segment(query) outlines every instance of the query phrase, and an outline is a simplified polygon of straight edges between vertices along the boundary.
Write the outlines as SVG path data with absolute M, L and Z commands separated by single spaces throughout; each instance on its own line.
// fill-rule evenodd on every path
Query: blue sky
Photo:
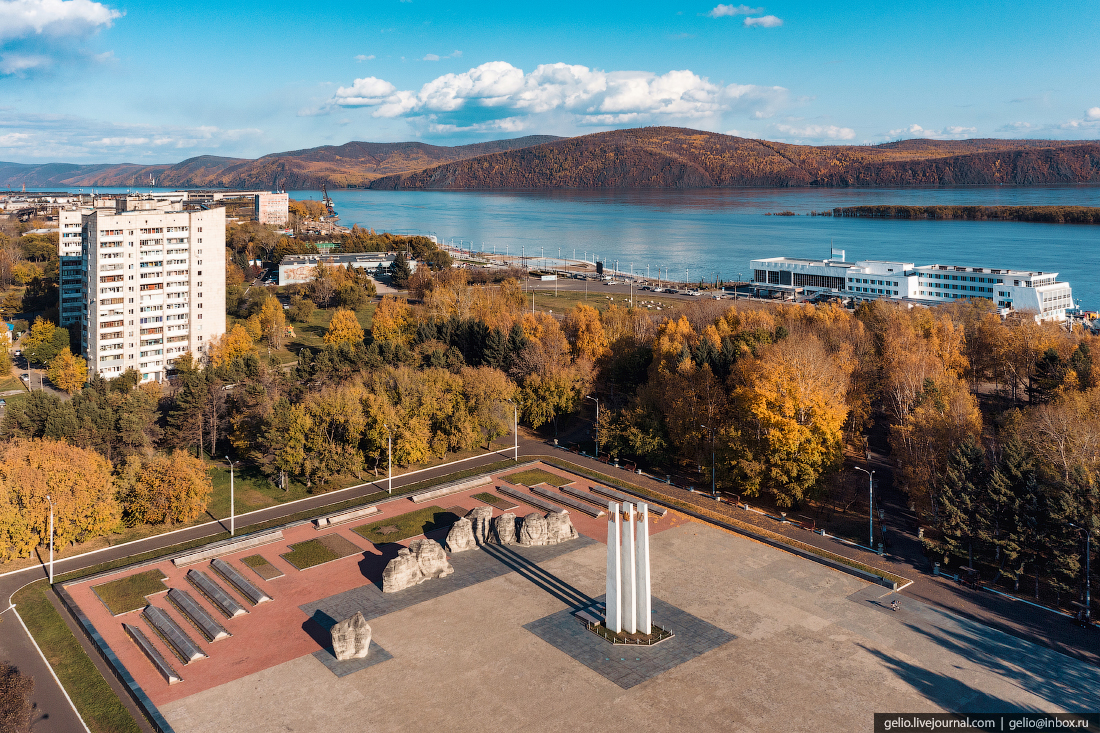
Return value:
M 78 0 L 0 0 L 0 160 L 20 162 L 174 162 L 200 154 L 247 157 L 354 140 L 457 144 L 530 134 L 578 135 L 613 128 L 668 124 L 787 142 L 865 144 L 912 137 L 983 137 L 1100 138 L 1100 2 L 946 2 L 904 3 L 774 2 L 758 5 L 708 2 L 437 2 L 433 0 L 366 0 L 358 2 L 145 2 Z

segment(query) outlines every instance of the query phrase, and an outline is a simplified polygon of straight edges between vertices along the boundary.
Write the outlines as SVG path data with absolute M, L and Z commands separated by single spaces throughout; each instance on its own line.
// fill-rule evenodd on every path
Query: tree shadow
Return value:
M 920 623 L 914 621 L 903 624 L 910 630 L 945 650 L 982 667 L 1019 688 L 1056 706 L 1072 710 L 1094 710 L 1100 707 L 1100 669 L 1094 666 L 1038 644 L 1031 644 L 982 624 L 948 614 L 936 608 L 924 606 L 934 618 Z M 982 712 L 1005 711 L 1005 703 L 1000 701 L 1001 708 L 978 709 L 967 703 L 966 711 Z M 950 709 L 950 702 L 960 700 L 954 692 L 942 706 Z M 905 671 L 919 681 L 915 672 Z M 927 676 L 936 674 L 920 671 Z M 983 696 L 978 690 L 974 695 Z
M 891 655 L 883 650 L 871 648 L 861 644 L 862 648 L 885 663 L 887 667 L 922 696 L 947 711 L 958 713 L 1008 713 L 1012 712 L 1031 713 L 1047 712 L 1032 706 L 1024 706 L 989 694 L 975 688 L 955 678 L 925 668 Z

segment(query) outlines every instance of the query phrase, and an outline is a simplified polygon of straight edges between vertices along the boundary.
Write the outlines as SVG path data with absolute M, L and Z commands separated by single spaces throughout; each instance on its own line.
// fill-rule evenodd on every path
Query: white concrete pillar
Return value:
M 649 549 L 648 508 L 646 503 L 639 503 L 635 536 L 635 567 L 636 621 L 639 633 L 651 634 L 651 587 Z
M 624 630 L 628 633 L 635 633 L 637 629 L 637 616 L 635 554 L 634 539 L 635 523 L 634 504 L 624 502 L 623 509 L 627 515 L 623 523 L 621 555 L 622 561 L 621 600 L 622 622 Z
M 614 633 L 619 633 L 622 629 L 621 584 L 622 573 L 620 556 L 621 516 L 619 504 L 612 502 L 608 503 L 607 564 L 605 607 L 605 626 Z

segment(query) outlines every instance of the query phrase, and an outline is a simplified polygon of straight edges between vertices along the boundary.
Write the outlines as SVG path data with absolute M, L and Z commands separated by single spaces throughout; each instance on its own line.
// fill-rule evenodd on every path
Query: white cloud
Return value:
M 114 19 L 121 17 L 121 13 L 93 0 L 0 0 L 0 41 L 10 39 L 42 34 L 58 36 L 83 34 L 101 27 L 109 27 Z
M 938 130 L 926 129 L 916 123 L 906 127 L 888 131 L 888 138 L 902 137 L 936 139 L 946 140 L 953 139 L 961 139 L 972 137 L 977 131 L 976 127 L 950 126 Z
M 789 136 L 801 139 L 826 140 L 850 140 L 855 138 L 855 131 L 851 128 L 832 125 L 821 125 L 811 124 L 800 127 L 784 124 L 776 124 L 774 128 Z
M 428 61 L 439 61 L 441 57 L 435 54 L 426 54 L 421 60 Z
M 13 75 L 20 75 L 28 71 L 49 66 L 52 60 L 48 57 L 40 54 L 28 54 L 6 53 L 0 56 L 0 74 Z
M 78 162 L 118 162 L 123 159 L 138 162 L 164 162 L 165 147 L 186 152 L 180 158 L 205 153 L 223 153 L 223 146 L 242 140 L 255 140 L 264 134 L 259 129 L 224 129 L 212 126 L 188 127 L 148 125 L 124 125 L 70 116 L 21 113 L 11 110 L 0 110 L 0 159 Z
M 429 117 L 433 125 L 456 125 L 466 130 L 470 125 L 499 124 L 506 118 L 513 127 L 524 116 L 554 113 L 572 115 L 579 125 L 608 125 L 649 121 L 714 118 L 734 111 L 766 119 L 787 102 L 788 94 L 785 88 L 732 84 L 721 86 L 688 70 L 674 70 L 661 75 L 643 71 L 605 71 L 561 63 L 539 65 L 530 74 L 504 61 L 491 61 L 464 72 L 444 74 L 424 84 L 418 92 L 397 90 L 391 83 L 372 77 L 357 80 L 349 87 L 339 87 L 328 107 L 370 107 L 375 118 L 412 115 Z
M 760 17 L 746 17 L 743 22 L 745 27 L 754 27 L 771 28 L 783 25 L 783 20 L 773 15 L 767 15 Z
M 710 17 L 715 18 L 742 15 L 754 15 L 763 12 L 764 8 L 752 8 L 743 4 L 736 6 L 732 5 L 720 4 L 706 14 Z
M 448 55 L 442 56 L 435 54 L 427 54 L 420 60 L 427 61 L 438 61 L 442 59 L 454 58 L 458 58 L 462 56 L 462 52 L 459 50 L 455 50 L 454 52 Z
M 1100 120 L 1100 106 L 1088 108 L 1085 113 L 1085 118 L 1088 120 Z
M 363 62 L 372 60 L 376 58 L 374 54 L 368 55 L 359 54 L 353 58 L 358 62 Z

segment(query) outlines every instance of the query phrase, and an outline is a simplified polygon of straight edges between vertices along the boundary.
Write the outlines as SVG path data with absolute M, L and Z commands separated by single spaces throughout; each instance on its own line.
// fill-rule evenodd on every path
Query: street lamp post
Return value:
M 387 458 L 388 466 L 387 470 L 388 480 L 388 485 L 387 490 L 388 494 L 392 494 L 392 434 L 387 424 L 383 424 L 387 432 Z
M 54 506 L 51 498 L 48 494 L 46 498 L 50 506 L 49 527 L 49 582 L 52 586 L 54 577 L 54 551 L 53 547 L 54 541 L 53 537 L 54 533 Z
M 873 539 L 873 480 L 874 470 L 869 471 L 856 466 L 855 469 L 868 474 L 869 478 L 869 499 L 870 503 L 869 518 L 869 548 L 873 549 L 874 544 Z
M 1090 620 L 1091 616 L 1090 573 L 1091 537 L 1091 530 L 1080 527 L 1071 523 L 1067 523 L 1071 526 L 1085 532 L 1086 536 L 1086 553 L 1085 584 L 1085 607 L 1084 611 L 1085 615 L 1084 619 L 1087 624 Z
M 231 489 L 230 512 L 230 526 L 231 538 L 235 533 L 235 503 L 234 466 L 234 462 L 230 460 L 228 456 L 226 456 L 227 460 L 229 463 L 231 471 Z
M 599 401 L 597 397 L 590 396 L 586 396 L 586 400 L 587 399 L 593 400 L 596 404 L 596 414 L 595 431 L 596 457 L 599 457 L 598 423 L 599 417 Z

